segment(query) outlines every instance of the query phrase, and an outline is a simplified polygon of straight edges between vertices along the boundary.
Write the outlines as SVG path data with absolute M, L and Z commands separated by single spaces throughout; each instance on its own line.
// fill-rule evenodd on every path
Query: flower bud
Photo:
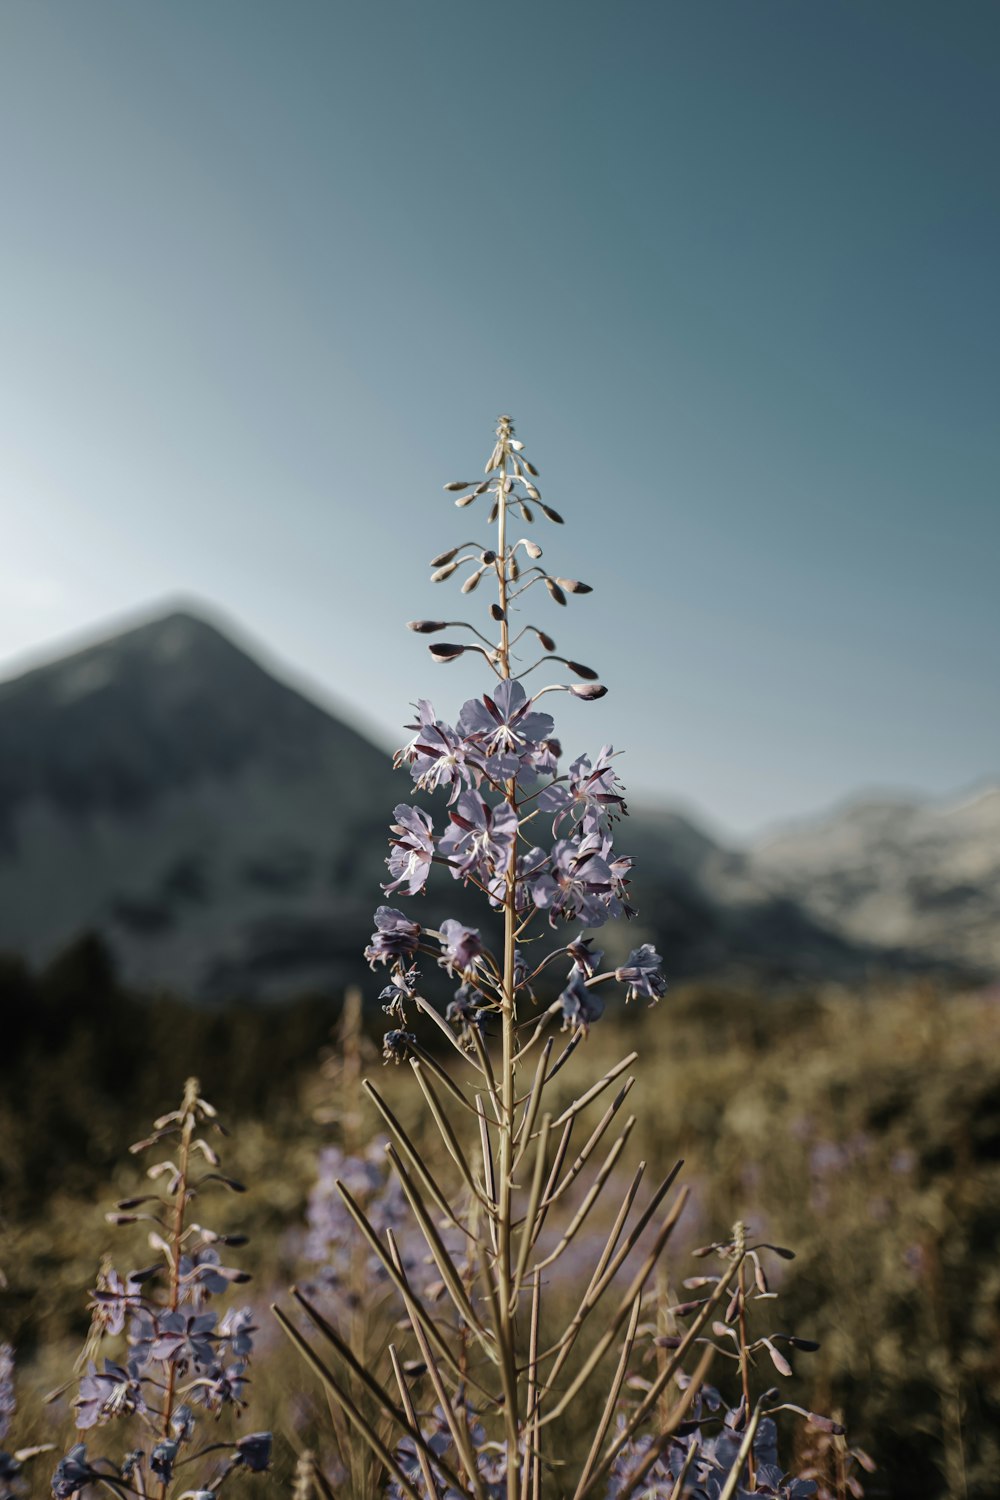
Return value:
M 434 661 L 445 662 L 453 660 L 465 652 L 466 648 L 464 645 L 449 643 L 436 643 L 428 648 Z
M 455 557 L 458 551 L 458 547 L 452 547 L 431 559 L 429 566 L 435 568 L 447 563 Z
M 542 549 L 538 544 L 529 539 L 524 539 L 523 545 L 528 556 L 534 560 L 538 559 L 542 554 Z
M 567 659 L 566 664 L 574 674 L 588 681 L 593 681 L 597 679 L 598 675 L 596 671 L 582 664 Z
M 557 581 L 560 586 L 568 593 L 581 594 L 586 594 L 593 591 L 592 587 L 577 580 L 568 579 L 559 577 Z
M 484 569 L 480 568 L 471 574 L 463 583 L 461 587 L 461 593 L 466 594 L 471 593 L 478 585 L 483 575 Z
M 492 618 L 498 622 L 502 622 L 505 618 L 504 611 L 498 603 L 495 602 L 490 605 L 490 613 Z
M 552 637 L 546 632 L 536 629 L 535 633 L 540 643 L 546 651 L 553 652 L 556 650 L 556 643 Z
M 552 522 L 558 524 L 563 524 L 563 518 L 559 513 L 539 500 L 537 501 L 544 515 Z M 532 497 L 537 499 L 537 495 Z
M 481 554 L 481 560 L 484 565 L 488 566 L 493 564 L 496 560 L 496 553 L 490 549 L 486 549 Z
M 474 501 L 477 497 L 477 492 L 473 491 L 472 493 L 465 495 L 460 495 L 455 501 L 456 506 L 460 508 L 466 507 Z
M 527 523 L 531 524 L 534 519 L 533 513 L 528 505 L 524 502 L 519 500 L 518 504 L 520 515 Z
M 559 585 L 551 578 L 545 577 L 544 581 L 549 594 L 556 603 L 562 605 L 566 605 L 566 597 Z
M 433 572 L 431 576 L 431 581 L 436 583 L 445 579 L 451 575 L 458 566 L 457 562 L 452 561 Z
M 577 697 L 587 701 L 592 701 L 605 696 L 608 691 L 606 687 L 598 682 L 574 684 L 569 686 L 569 691 Z
M 407 628 L 417 633 L 434 633 L 447 627 L 447 622 L 431 620 L 415 620 L 407 623 Z
M 445 492 L 454 492 L 463 491 L 472 488 L 475 481 L 462 482 L 458 481 L 454 481 L 444 485 Z

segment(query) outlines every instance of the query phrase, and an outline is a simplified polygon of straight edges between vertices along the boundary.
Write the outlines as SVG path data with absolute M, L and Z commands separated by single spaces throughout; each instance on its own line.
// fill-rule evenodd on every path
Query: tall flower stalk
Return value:
M 91 1298 L 91 1330 L 77 1368 L 81 1376 L 73 1406 L 77 1430 L 92 1437 L 111 1424 L 119 1428 L 124 1458 L 89 1455 L 86 1442 L 78 1442 L 59 1460 L 50 1485 L 55 1500 L 103 1492 L 147 1500 L 168 1500 L 173 1495 L 215 1496 L 236 1472 L 263 1473 L 270 1465 L 271 1433 L 257 1431 L 223 1441 L 204 1430 L 225 1412 L 239 1416 L 247 1406 L 248 1368 L 256 1330 L 251 1307 L 230 1307 L 219 1322 L 207 1303 L 251 1279 L 246 1271 L 222 1264 L 220 1249 L 244 1245 L 245 1235 L 218 1232 L 191 1218 L 192 1204 L 216 1186 L 242 1193 L 244 1186 L 223 1172 L 218 1153 L 205 1136 L 220 1127 L 214 1107 L 201 1096 L 198 1079 L 188 1078 L 180 1106 L 155 1120 L 151 1136 L 131 1146 L 133 1155 L 165 1149 L 171 1153 L 146 1168 L 154 1189 L 120 1200 L 105 1219 L 118 1228 L 148 1224 L 148 1244 L 155 1257 L 150 1265 L 121 1275 L 105 1259 Z M 206 1475 L 202 1488 L 193 1488 L 190 1464 L 200 1464 Z
M 366 958 L 390 976 L 380 996 L 391 1025 L 384 1038 L 384 1060 L 408 1064 L 438 1138 L 438 1160 L 407 1129 L 372 1082 L 362 1084 L 389 1131 L 388 1158 L 440 1281 L 434 1296 L 411 1274 L 392 1226 L 380 1230 L 345 1181 L 337 1188 L 363 1242 L 377 1256 L 406 1313 L 401 1337 L 389 1343 L 382 1367 L 361 1363 L 341 1330 L 299 1291 L 296 1303 L 313 1326 L 310 1338 L 279 1308 L 278 1318 L 379 1465 L 393 1497 L 537 1500 L 553 1477 L 572 1500 L 647 1493 L 650 1474 L 680 1496 L 687 1473 L 723 1474 L 715 1494 L 736 1497 L 742 1472 L 755 1488 L 755 1439 L 774 1393 L 763 1393 L 751 1410 L 745 1317 L 745 1235 L 700 1299 L 670 1311 L 684 1332 L 657 1340 L 655 1271 L 684 1206 L 686 1189 L 671 1197 L 681 1162 L 643 1199 L 645 1162 L 627 1179 L 619 1174 L 636 1117 L 622 1113 L 632 1086 L 633 1051 L 566 1102 L 557 1078 L 601 1015 L 609 985 L 653 1004 L 666 991 L 661 959 L 648 942 L 633 949 L 623 965 L 604 967 L 592 933 L 610 919 L 630 916 L 629 859 L 615 853 L 612 834 L 627 810 L 610 745 L 563 768 L 547 695 L 564 691 L 586 701 L 606 693 L 593 668 L 561 655 L 548 631 L 521 616 L 542 589 L 558 607 L 590 587 L 549 573 L 533 537 L 513 538 L 515 521 L 563 521 L 541 498 L 535 468 L 504 415 L 481 482 L 450 482 L 457 507 L 487 506 L 496 537 L 452 547 L 432 559 L 433 581 L 460 580 L 463 596 L 493 580 L 487 631 L 457 620 L 412 620 L 439 664 L 477 653 L 493 677 L 489 691 L 464 703 L 453 725 L 420 699 L 410 741 L 395 756 L 421 792 L 445 795 L 444 828 L 420 804 L 395 807 L 385 894 L 419 897 L 435 864 L 486 898 L 496 941 L 452 918 L 426 927 L 393 905 L 379 906 Z M 725 1324 L 715 1314 L 731 1306 L 740 1312 L 742 1399 L 730 1423 L 729 1466 L 702 1453 L 688 1429 Z M 558 1315 L 546 1293 L 571 1247 L 590 1259 L 569 1317 Z M 431 958 L 458 987 L 444 1013 L 423 992 L 420 957 Z M 553 1439 L 584 1409 L 591 1415 L 580 1453 L 556 1451 Z M 524 680 L 545 662 L 556 662 L 569 678 L 528 693 Z M 600 1225 L 594 1207 L 614 1191 L 619 1203 Z M 721 1423 L 725 1408 L 717 1397 L 705 1420 Z M 657 1361 L 653 1379 L 642 1375 L 643 1356 Z M 642 1398 L 625 1400 L 640 1381 Z

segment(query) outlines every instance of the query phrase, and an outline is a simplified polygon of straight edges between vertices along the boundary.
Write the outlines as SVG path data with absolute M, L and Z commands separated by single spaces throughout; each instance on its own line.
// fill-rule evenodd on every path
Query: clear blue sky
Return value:
M 5 675 L 114 620 L 181 596 L 207 601 L 391 744 L 411 700 L 427 694 L 446 716 L 479 681 L 471 666 L 434 667 L 402 621 L 456 609 L 426 582 L 426 560 L 472 527 L 439 489 L 482 468 L 497 412 L 511 411 L 567 527 L 539 535 L 554 571 L 587 578 L 598 590 L 564 612 L 533 606 L 570 654 L 595 663 L 613 692 L 562 717 L 566 748 L 624 747 L 623 778 L 643 797 L 685 801 L 740 834 L 874 785 L 951 792 L 1000 771 L 1000 315 L 1000 8 L 984 3 L 768 0 L 524 3 L 297 0 L 4 0 L 0 14 L 0 669 Z

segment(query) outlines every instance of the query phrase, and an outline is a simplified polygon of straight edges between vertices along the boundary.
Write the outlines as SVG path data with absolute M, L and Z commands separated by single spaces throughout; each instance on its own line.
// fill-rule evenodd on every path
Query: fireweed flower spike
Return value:
M 644 1162 L 599 1225 L 590 1213 L 602 1192 L 622 1192 L 613 1170 L 636 1120 L 618 1114 L 633 1084 L 634 1052 L 601 1073 L 571 1101 L 552 1081 L 616 998 L 658 1001 L 667 989 L 660 955 L 646 942 L 606 972 L 586 930 L 633 914 L 628 888 L 631 859 L 614 848 L 613 832 L 627 811 L 610 744 L 561 770 L 550 693 L 568 692 L 586 703 L 606 693 L 592 668 L 558 655 L 547 631 L 517 618 L 523 594 L 570 608 L 590 587 L 544 570 L 534 536 L 508 540 L 508 522 L 563 521 L 541 498 L 538 477 L 509 416 L 502 416 L 481 482 L 455 481 L 445 487 L 462 509 L 480 499 L 496 535 L 438 553 L 432 581 L 495 589 L 475 645 L 432 642 L 431 661 L 445 664 L 470 651 L 482 653 L 493 679 L 445 720 L 421 697 L 409 740 L 395 757 L 421 791 L 442 794 L 440 818 L 403 803 L 394 809 L 385 892 L 420 899 L 436 863 L 483 894 L 483 921 L 474 929 L 451 917 L 433 929 L 397 907 L 379 906 L 366 959 L 386 969 L 384 1061 L 409 1067 L 442 1152 L 433 1162 L 371 1082 L 364 1085 L 388 1132 L 387 1159 L 436 1281 L 425 1287 L 401 1248 L 401 1225 L 386 1223 L 371 1194 L 337 1181 L 344 1212 L 405 1311 L 380 1362 L 363 1364 L 340 1330 L 298 1290 L 294 1299 L 311 1324 L 308 1334 L 279 1307 L 277 1318 L 384 1475 L 387 1495 L 408 1500 L 541 1500 L 543 1488 L 579 1500 L 686 1494 L 689 1471 L 715 1500 L 792 1491 L 755 1487 L 755 1468 L 770 1481 L 780 1472 L 765 1463 L 771 1391 L 753 1403 L 748 1377 L 755 1351 L 764 1349 L 779 1372 L 784 1358 L 772 1335 L 754 1341 L 746 1331 L 747 1266 L 759 1251 L 742 1239 L 722 1247 L 723 1270 L 696 1300 L 674 1310 L 669 1344 L 656 1345 L 656 1267 L 684 1205 L 686 1189 L 671 1197 L 680 1162 L 648 1193 Z M 589 1257 L 582 1298 L 565 1321 L 544 1300 L 570 1247 L 576 1260 Z M 704 1382 L 710 1360 L 734 1355 L 743 1374 L 741 1408 L 724 1429 L 725 1406 Z M 592 1419 L 577 1454 L 553 1443 L 557 1423 L 579 1409 Z M 422 994 L 421 956 L 459 985 L 442 1007 Z M 542 660 L 555 660 L 582 681 L 550 683 L 531 694 L 523 681 Z M 411 621 L 418 636 L 463 629 L 461 621 Z M 513 654 L 535 639 L 542 654 L 535 663 Z M 736 1329 L 736 1349 L 712 1329 Z M 709 1448 L 712 1425 L 731 1436 Z M 442 1036 L 451 1044 L 450 1064 L 441 1058 Z
M 258 1471 L 268 1466 L 270 1435 L 257 1433 L 230 1443 L 220 1437 L 215 1421 L 226 1409 L 237 1417 L 246 1406 L 255 1321 L 250 1307 L 229 1307 L 220 1322 L 206 1304 L 251 1278 L 244 1270 L 223 1264 L 218 1247 L 243 1243 L 242 1235 L 221 1235 L 190 1217 L 194 1200 L 216 1188 L 242 1193 L 243 1185 L 221 1173 L 218 1153 L 207 1137 L 220 1129 L 214 1108 L 201 1097 L 197 1080 L 189 1078 L 180 1108 L 155 1120 L 152 1135 L 131 1148 L 134 1155 L 158 1148 L 170 1154 L 146 1169 L 157 1190 L 121 1201 L 104 1217 L 115 1226 L 149 1225 L 148 1242 L 157 1259 L 154 1264 L 121 1276 L 108 1262 L 102 1265 L 91 1301 L 91 1330 L 82 1355 L 82 1373 L 73 1405 L 76 1427 L 98 1446 L 100 1428 L 124 1423 L 126 1431 L 113 1448 L 129 1447 L 123 1460 L 93 1456 L 79 1443 L 59 1460 L 50 1484 L 55 1499 L 101 1492 L 163 1500 L 185 1492 L 218 1494 L 237 1467 Z M 192 1489 L 191 1463 L 205 1459 L 207 1490 Z M 212 1427 L 203 1431 L 206 1414 L 213 1418 Z M 105 1352 L 110 1341 L 114 1357 Z

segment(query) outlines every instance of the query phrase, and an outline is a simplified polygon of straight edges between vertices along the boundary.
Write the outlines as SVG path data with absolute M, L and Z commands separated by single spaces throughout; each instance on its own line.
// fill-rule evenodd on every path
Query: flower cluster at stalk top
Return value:
M 595 760 L 582 754 L 564 770 L 553 717 L 538 701 L 553 691 L 567 691 L 587 701 L 606 693 L 592 669 L 555 654 L 555 643 L 546 632 L 528 624 L 510 636 L 518 600 L 535 583 L 543 583 L 554 602 L 565 606 L 567 593 L 589 593 L 591 588 L 574 580 L 551 577 L 538 562 L 542 548 L 526 538 L 508 544 L 505 524 L 515 513 L 530 522 L 537 506 L 551 522 L 562 518 L 540 501 L 536 469 L 527 461 L 509 418 L 500 418 L 485 483 L 447 485 L 464 507 L 489 490 L 494 496 L 490 519 L 500 523 L 497 546 L 454 548 L 432 560 L 434 581 L 443 581 L 465 563 L 472 565 L 463 594 L 494 574 L 499 595 L 489 614 L 501 637 L 495 645 L 476 628 L 457 621 L 417 620 L 409 627 L 420 634 L 466 629 L 485 645 L 448 643 L 429 647 L 434 660 L 445 663 L 469 651 L 481 654 L 497 679 L 488 692 L 464 702 L 453 724 L 439 717 L 428 699 L 418 699 L 409 739 L 395 755 L 395 767 L 408 768 L 417 791 L 443 794 L 442 815 L 402 801 L 393 811 L 385 895 L 400 898 L 423 893 L 433 865 L 442 865 L 454 879 L 481 889 L 492 907 L 514 915 L 519 939 L 514 988 L 523 991 L 555 960 L 569 961 L 558 1005 L 566 1028 L 583 1033 L 605 1008 L 597 989 L 612 979 L 626 985 L 626 997 L 657 1001 L 666 989 L 660 957 L 648 942 L 633 950 L 624 966 L 603 971 L 579 956 L 584 931 L 635 913 L 628 894 L 632 859 L 615 853 L 613 825 L 628 812 L 612 745 L 604 745 Z M 416 997 L 418 953 L 434 955 L 449 974 L 462 979 L 448 1017 L 465 1033 L 502 1000 L 501 966 L 477 931 L 450 919 L 437 930 L 423 928 L 392 904 L 380 907 L 366 957 L 391 969 L 391 979 L 381 996 L 396 1027 L 386 1038 L 386 1061 L 406 1056 L 405 1001 Z M 531 695 L 520 680 L 543 661 L 562 662 L 582 683 L 548 685 Z M 539 930 L 576 925 L 581 934 L 542 958 L 535 958 Z M 514 649 L 524 640 L 537 641 L 545 654 L 522 671 Z

